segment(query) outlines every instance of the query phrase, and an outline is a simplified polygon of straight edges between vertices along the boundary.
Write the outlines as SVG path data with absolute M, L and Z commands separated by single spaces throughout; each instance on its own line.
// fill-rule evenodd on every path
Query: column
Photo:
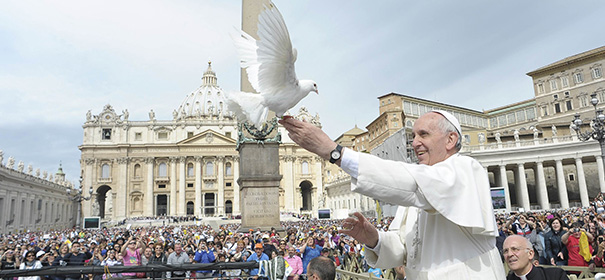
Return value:
M 147 166 L 147 177 L 146 192 L 144 195 L 144 201 L 145 205 L 144 210 L 144 215 L 149 217 L 150 216 L 155 216 L 157 213 L 154 212 L 154 157 L 149 157 L 144 160 Z
M 201 167 L 202 157 L 196 155 L 195 160 L 195 172 L 194 170 L 195 176 L 195 199 L 194 212 L 196 217 L 201 217 L 202 211 L 202 203 L 201 199 L 202 193 L 201 189 L 202 185 L 201 173 L 202 171 Z
M 598 179 L 601 192 L 605 192 L 605 175 L 603 158 L 600 156 L 595 156 L 596 160 L 597 166 Z
M 313 158 L 315 162 L 315 168 L 314 172 L 311 172 L 311 174 L 315 174 L 316 178 L 315 182 L 317 193 L 317 208 L 325 208 L 328 206 L 324 203 L 326 199 L 324 195 L 324 191 L 322 179 L 322 165 L 323 159 L 318 156 L 313 157 Z M 317 209 L 313 209 L 315 210 L 314 212 L 318 214 Z
M 216 205 L 218 206 L 218 211 L 217 211 L 219 216 L 224 215 L 225 211 L 224 206 L 224 190 L 225 186 L 224 181 L 224 169 L 225 157 L 220 155 L 217 159 L 218 172 L 217 173 L 217 182 L 218 196 Z
M 283 179 L 284 197 L 284 201 L 285 211 L 293 212 L 298 214 L 298 210 L 295 203 L 296 199 L 295 197 L 296 191 L 295 193 L 296 188 L 293 183 L 294 181 L 293 171 L 294 171 L 293 163 L 295 158 L 290 155 L 286 155 L 281 157 L 285 164 L 283 170 L 284 175 Z
M 176 181 L 177 175 L 176 177 L 177 171 L 177 158 L 170 158 L 170 179 L 169 177 L 170 183 L 170 203 L 169 207 L 170 211 L 167 215 L 169 216 L 173 216 L 177 215 L 176 207 L 177 203 L 176 201 L 177 199 L 177 179 Z
M 538 201 L 542 209 L 545 210 L 550 209 L 550 204 L 549 202 L 545 179 L 543 163 L 542 161 L 538 161 L 535 173 L 535 177 L 538 199 Z
M 531 210 L 529 197 L 526 179 L 525 171 L 523 163 L 519 163 L 517 164 L 518 174 L 518 186 L 517 191 L 520 192 L 521 204 L 523 208 L 527 211 Z
M 94 182 L 96 182 L 96 168 L 98 165 L 95 159 L 89 158 L 83 160 L 86 165 L 84 170 L 82 186 L 83 194 L 87 194 L 86 190 L 86 186 L 93 186 Z M 92 208 L 92 201 L 82 203 L 82 213 L 90 213 Z M 76 216 L 70 216 L 74 221 L 72 225 L 75 225 L 79 223 L 79 221 L 76 221 L 77 215 L 73 210 L 70 215 L 76 214 Z
M 561 206 L 561 208 L 566 209 L 570 208 L 569 207 L 569 202 L 565 180 L 563 168 L 562 161 L 561 159 L 556 159 L 558 160 L 555 160 L 556 175 L 557 179 L 557 184 L 559 195 Z
M 233 156 L 233 173 L 234 177 L 233 188 L 234 197 L 233 206 L 233 215 L 237 215 L 241 214 L 240 211 L 240 187 L 237 181 L 238 181 L 239 175 L 239 157 L 235 156 L 234 158 Z
M 578 178 L 579 190 L 582 207 L 588 207 L 590 203 L 589 201 L 587 188 L 585 174 L 583 168 L 582 159 L 580 158 L 576 158 L 575 160 Z
M 500 165 L 499 168 L 499 184 L 504 190 L 505 196 L 506 210 L 509 211 L 511 210 L 511 204 L 510 193 L 509 189 L 508 182 L 505 165 Z
M 178 212 L 177 212 L 179 216 L 185 216 L 186 214 L 186 178 L 185 167 L 186 157 L 180 157 L 178 158 L 179 166 L 179 182 L 178 187 L 179 185 L 178 206 Z
M 129 205 L 129 199 L 127 183 L 128 179 L 127 170 L 128 158 L 117 158 L 118 168 L 118 176 L 113 178 L 118 181 L 118 190 L 115 203 L 116 208 L 114 210 L 115 216 L 119 219 L 123 219 L 130 216 Z

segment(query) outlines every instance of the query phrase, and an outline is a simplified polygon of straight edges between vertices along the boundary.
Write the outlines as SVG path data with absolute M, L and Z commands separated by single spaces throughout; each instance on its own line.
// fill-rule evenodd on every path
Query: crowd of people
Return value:
M 307 267 L 311 260 L 319 256 L 331 259 L 337 266 L 341 266 L 354 259 L 363 264 L 363 247 L 355 240 L 345 235 L 339 234 L 340 220 L 328 220 L 308 219 L 297 221 L 285 221 L 280 224 L 285 232 L 278 233 L 277 229 L 266 231 L 258 229 L 242 233 L 238 231 L 240 224 L 225 224 L 216 229 L 206 225 L 189 225 L 185 223 L 176 223 L 160 226 L 127 227 L 123 226 L 93 230 L 82 230 L 72 229 L 60 231 L 40 232 L 0 235 L 1 270 L 22 269 L 33 269 L 51 266 L 127 266 L 154 264 L 166 264 L 173 265 L 195 263 L 241 262 L 271 260 L 275 258 L 286 260 L 290 268 L 288 280 L 297 280 L 308 274 Z M 207 278 L 223 276 L 245 279 L 259 279 L 259 269 L 243 270 L 239 269 L 222 271 L 216 270 L 154 272 L 142 273 L 128 273 L 114 274 L 110 270 L 104 275 L 74 275 L 39 277 L 20 277 L 24 280 L 35 280 L 43 278 L 58 280 L 69 280 L 85 278 L 98 279 L 106 277 L 153 278 Z M 392 218 L 386 218 L 379 221 L 371 220 L 376 226 L 386 229 Z M 179 219 L 179 221 L 187 221 L 190 219 Z M 261 275 L 267 275 L 261 271 Z

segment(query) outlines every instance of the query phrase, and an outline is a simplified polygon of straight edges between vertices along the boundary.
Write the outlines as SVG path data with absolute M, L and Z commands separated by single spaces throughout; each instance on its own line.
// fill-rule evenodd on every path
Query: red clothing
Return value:
M 588 266 L 588 264 L 584 259 L 579 253 L 580 248 L 579 245 L 579 239 L 574 237 L 573 235 L 570 235 L 567 241 L 566 248 L 567 246 L 568 252 L 568 266 Z M 592 248 L 589 243 L 589 249 L 591 253 L 594 252 Z

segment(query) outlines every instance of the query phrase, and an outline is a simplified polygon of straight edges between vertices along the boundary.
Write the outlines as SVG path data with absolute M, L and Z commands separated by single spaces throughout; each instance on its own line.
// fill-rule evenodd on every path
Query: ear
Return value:
M 451 150 L 455 150 L 455 147 L 459 137 L 458 133 L 454 132 L 449 132 L 447 138 L 446 146 L 446 150 L 451 151 Z

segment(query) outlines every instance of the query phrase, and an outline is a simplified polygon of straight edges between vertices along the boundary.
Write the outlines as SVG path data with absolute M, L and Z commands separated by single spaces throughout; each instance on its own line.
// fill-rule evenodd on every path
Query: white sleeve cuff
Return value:
M 352 177 L 356 179 L 357 179 L 358 175 L 359 157 L 359 153 L 351 149 L 345 148 L 344 147 L 344 152 L 342 156 L 341 162 L 341 166 L 340 167 L 348 174 Z
M 379 233 L 378 242 L 374 248 L 370 248 L 369 246 L 365 245 L 366 249 L 367 249 L 373 252 L 377 255 L 379 255 L 381 246 L 381 235 L 379 231 Z

